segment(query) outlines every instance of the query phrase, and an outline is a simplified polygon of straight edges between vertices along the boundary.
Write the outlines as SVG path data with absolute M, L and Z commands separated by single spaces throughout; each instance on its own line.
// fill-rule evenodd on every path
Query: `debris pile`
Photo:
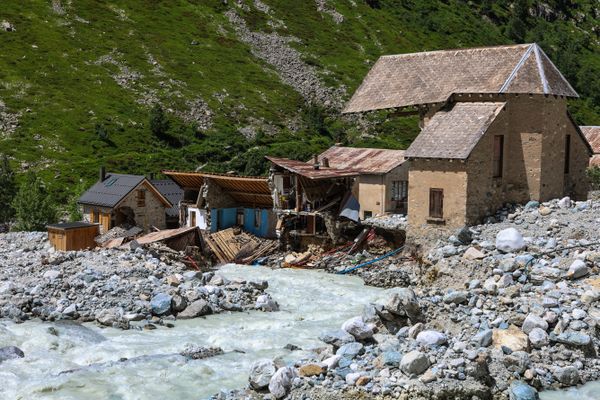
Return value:
M 155 324 L 168 324 L 171 319 L 192 318 L 225 311 L 239 311 L 256 308 L 264 310 L 277 309 L 274 305 L 263 307 L 266 300 L 261 298 L 268 285 L 266 281 L 252 282 L 241 280 L 229 280 L 213 272 L 189 271 L 184 263 L 177 261 L 151 247 L 138 246 L 126 249 L 106 249 L 100 248 L 90 251 L 55 252 L 47 240 L 47 234 L 38 232 L 0 233 L 0 317 L 21 321 L 29 319 L 95 321 L 103 325 L 124 328 L 133 327 L 153 329 Z
M 258 259 L 272 254 L 278 248 L 278 244 L 276 240 L 262 239 L 258 238 L 243 231 L 239 228 L 231 228 L 220 231 L 205 236 L 204 240 L 210 249 L 221 263 L 251 264 Z

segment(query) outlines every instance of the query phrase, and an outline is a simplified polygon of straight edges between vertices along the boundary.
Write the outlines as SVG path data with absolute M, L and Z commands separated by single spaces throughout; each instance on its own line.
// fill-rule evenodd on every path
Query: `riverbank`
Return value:
M 537 398 L 537 392 L 572 387 L 600 379 L 599 338 L 600 328 L 600 240 L 597 229 L 600 224 L 600 203 L 592 201 L 575 203 L 566 198 L 541 204 L 532 202 L 523 207 L 513 207 L 502 210 L 486 224 L 462 230 L 433 246 L 422 258 L 422 262 L 407 262 L 406 272 L 416 276 L 411 281 L 411 289 L 397 289 L 399 294 L 386 302 L 367 307 L 363 313 L 336 331 L 322 333 L 323 347 L 310 356 L 286 366 L 274 363 L 275 374 L 263 389 L 278 398 L 284 393 L 294 399 L 309 395 L 318 398 L 352 398 L 358 394 L 363 398 L 435 399 L 439 398 L 522 399 Z M 217 398 L 239 398 L 248 395 L 248 390 L 222 395 Z
M 184 264 L 170 259 L 151 248 L 139 247 L 128 249 L 105 249 L 99 248 L 89 251 L 55 252 L 47 240 L 47 234 L 39 232 L 16 232 L 0 234 L 0 317 L 20 322 L 33 318 L 38 318 L 45 321 L 70 320 L 81 322 L 94 321 L 102 325 L 126 329 L 133 327 L 144 329 L 153 329 L 158 325 L 172 326 L 173 319 L 186 319 L 224 312 L 238 312 L 258 308 L 268 311 L 276 309 L 277 305 L 264 293 L 269 284 L 266 280 L 249 281 L 245 279 L 227 280 L 219 274 L 189 270 Z

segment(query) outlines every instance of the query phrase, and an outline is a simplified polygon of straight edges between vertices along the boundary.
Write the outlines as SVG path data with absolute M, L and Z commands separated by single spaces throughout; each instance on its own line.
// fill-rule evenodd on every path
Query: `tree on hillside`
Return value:
M 528 18 L 529 14 L 529 7 L 528 0 L 519 0 L 514 3 L 513 7 L 512 14 L 507 24 L 506 29 L 506 35 L 512 40 L 518 43 L 523 43 L 528 28 L 527 23 Z
M 150 113 L 150 120 L 149 124 L 152 132 L 157 138 L 162 139 L 167 138 L 167 133 L 170 127 L 170 123 L 162 107 L 159 103 L 156 103 L 152 109 Z
M 16 222 L 15 229 L 24 231 L 38 231 L 45 230 L 46 225 L 57 221 L 57 211 L 55 206 L 42 181 L 33 173 L 29 172 L 25 177 L 23 184 L 20 187 L 12 203 L 16 216 Z
M 11 204 L 17 191 L 17 187 L 13 170 L 11 169 L 7 155 L 2 155 L 2 159 L 0 161 L 0 223 L 5 223 L 10 221 L 14 215 L 14 210 Z

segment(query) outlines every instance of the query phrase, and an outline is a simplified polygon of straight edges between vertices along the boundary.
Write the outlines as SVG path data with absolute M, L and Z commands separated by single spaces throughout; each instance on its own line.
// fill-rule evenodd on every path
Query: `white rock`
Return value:
M 403 356 L 400 365 L 400 369 L 406 374 L 410 376 L 415 375 L 419 375 L 426 371 L 429 366 L 429 361 L 426 355 L 419 351 L 414 350 L 408 353 Z
M 47 270 L 43 275 L 43 277 L 52 281 L 60 277 L 61 276 L 61 272 L 57 270 Z
M 499 232 L 496 237 L 496 248 L 501 251 L 506 253 L 520 251 L 525 247 L 525 242 L 520 232 L 514 228 L 508 228 Z
M 266 388 L 269 384 L 276 371 L 275 364 L 270 360 L 266 359 L 264 360 L 259 360 L 253 363 L 250 370 L 249 379 L 250 386 L 254 389 L 261 389 Z
M 347 332 L 354 336 L 358 340 L 362 340 L 367 339 L 372 337 L 374 333 L 373 330 L 373 326 L 364 322 L 361 316 L 357 316 L 348 320 L 342 325 L 342 329 Z
M 362 376 L 362 373 L 360 372 L 353 372 L 355 373 L 351 373 L 347 374 L 345 379 L 347 384 L 350 385 L 354 385 L 358 379 Z
M 528 334 L 535 328 L 539 328 L 547 332 L 548 327 L 548 323 L 542 318 L 534 314 L 530 313 L 523 322 L 522 329 L 524 333 Z
M 268 387 L 270 392 L 275 398 L 279 399 L 285 397 L 291 388 L 293 380 L 297 375 L 296 370 L 291 367 L 282 367 L 274 374 L 269 383 Z
M 447 337 L 442 333 L 437 331 L 431 330 L 425 330 L 427 331 L 420 332 L 417 336 L 416 341 L 421 344 L 430 345 L 443 345 L 447 343 Z
M 549 344 L 549 337 L 545 330 L 538 328 L 533 328 L 528 335 L 531 345 L 536 348 L 541 348 Z
M 561 208 L 569 208 L 572 206 L 572 202 L 569 196 L 563 198 L 558 201 L 558 206 Z
M 567 277 L 571 279 L 577 279 L 585 276 L 589 274 L 589 270 L 584 261 L 578 259 L 574 261 L 573 261 L 567 273 Z

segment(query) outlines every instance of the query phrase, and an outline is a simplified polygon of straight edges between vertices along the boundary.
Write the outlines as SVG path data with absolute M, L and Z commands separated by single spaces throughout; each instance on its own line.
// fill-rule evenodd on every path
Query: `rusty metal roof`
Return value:
M 358 171 L 352 169 L 344 168 L 320 167 L 319 169 L 315 169 L 313 164 L 301 161 L 286 159 L 287 158 L 267 157 L 265 158 L 274 164 L 293 173 L 311 180 L 330 179 L 336 178 L 351 177 L 359 175 Z
M 576 92 L 539 46 L 535 44 L 526 44 L 454 50 L 438 51 L 382 56 L 371 69 L 347 105 L 343 112 L 349 113 L 444 102 L 454 93 L 515 93 L 559 95 L 569 97 L 579 97 Z
M 460 102 L 453 104 L 450 108 L 442 110 L 436 113 L 405 152 L 405 157 L 410 158 L 464 159 L 468 158 L 472 150 L 504 107 L 505 103 L 501 102 Z
M 363 174 L 385 174 L 402 164 L 405 160 L 404 155 L 404 150 L 398 150 L 371 148 L 356 148 L 348 147 L 334 146 L 319 155 L 319 160 L 323 161 L 323 158 L 327 158 L 330 167 L 340 169 L 349 169 L 357 171 Z
M 266 177 L 239 176 L 226 174 L 195 172 L 169 171 L 162 171 L 162 173 L 168 176 L 180 186 L 186 189 L 199 190 L 205 182 L 209 181 L 219 186 L 231 196 L 231 197 L 242 205 L 253 205 L 267 207 L 272 207 L 273 202 L 271 193 Z
M 600 154 L 600 126 L 580 126 L 581 130 L 588 142 L 591 146 L 594 154 Z

